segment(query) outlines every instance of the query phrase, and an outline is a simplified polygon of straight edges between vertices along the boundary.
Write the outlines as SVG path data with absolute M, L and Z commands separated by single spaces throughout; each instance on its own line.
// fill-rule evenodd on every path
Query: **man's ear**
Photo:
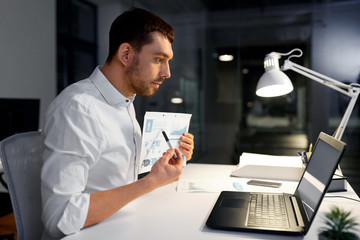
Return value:
M 125 66 L 127 66 L 131 63 L 131 59 L 133 54 L 133 49 L 129 43 L 124 43 L 120 45 L 117 52 L 117 57 L 120 62 Z

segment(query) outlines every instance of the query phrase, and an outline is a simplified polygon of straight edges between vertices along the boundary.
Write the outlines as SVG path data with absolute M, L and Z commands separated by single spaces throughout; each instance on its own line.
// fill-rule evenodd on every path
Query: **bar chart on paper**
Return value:
M 150 171 L 152 166 L 162 155 L 169 147 L 167 142 L 166 142 L 162 133 L 164 131 L 168 137 L 170 145 L 174 148 L 179 148 L 178 142 L 180 141 L 180 137 L 186 132 L 188 132 L 190 121 L 192 115 L 190 114 L 177 113 L 161 112 L 146 112 L 144 119 L 141 151 L 141 155 L 140 159 L 141 163 L 139 166 L 139 174 L 144 173 Z M 185 156 L 181 156 L 184 160 L 184 166 L 186 163 Z

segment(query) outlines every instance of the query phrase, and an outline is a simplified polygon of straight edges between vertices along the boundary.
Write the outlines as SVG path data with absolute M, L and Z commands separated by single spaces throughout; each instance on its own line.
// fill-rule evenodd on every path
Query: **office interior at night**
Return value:
M 107 52 L 107 32 L 112 21 L 117 14 L 133 6 L 145 8 L 159 15 L 173 25 L 176 39 L 173 44 L 174 58 L 170 64 L 172 76 L 152 98 L 138 98 L 135 102 L 140 125 L 145 111 L 167 111 L 192 113 L 190 131 L 196 136 L 195 162 L 236 164 L 242 152 L 255 152 L 279 155 L 293 155 L 304 150 L 315 140 L 321 130 L 331 135 L 338 125 L 349 101 L 347 97 L 291 71 L 285 72 L 294 83 L 294 91 L 287 95 L 275 98 L 263 98 L 256 96 L 255 91 L 258 80 L 264 72 L 263 63 L 265 55 L 271 52 L 286 52 L 298 47 L 305 53 L 295 62 L 346 83 L 358 83 L 360 71 L 358 54 L 360 31 L 357 11 L 360 7 L 360 1 L 229 1 L 111 1 L 74 1 L 65 0 L 38 5 L 30 0 L 28 11 L 15 21 L 11 21 L 12 16 L 4 12 L 21 11 L 20 3 L 13 2 L 2 7 L 4 37 L 2 67 L 1 98 L 40 99 L 39 128 L 43 119 L 43 114 L 50 101 L 68 84 L 87 77 L 96 65 L 104 64 Z M 359 155 L 359 106 L 355 106 L 342 140 L 349 145 L 342 164 L 343 169 L 356 189 L 360 182 L 358 176 L 359 168 L 355 161 Z M 220 61 L 218 57 L 225 54 L 234 56 L 231 61 Z M 182 103 L 172 103 L 173 98 L 181 99 Z
M 360 7 L 360 1 L 223 1 L 186 1 L 129 1 L 129 5 L 143 7 L 157 13 L 173 25 L 175 30 L 175 40 L 173 44 L 174 58 L 170 64 L 172 76 L 152 98 L 138 98 L 135 104 L 140 125 L 145 111 L 161 111 L 188 112 L 193 114 L 189 131 L 195 134 L 196 142 L 194 162 L 200 162 L 222 164 L 237 164 L 242 152 L 250 152 L 280 155 L 296 155 L 297 150 L 304 151 L 310 144 L 315 142 L 320 131 L 332 134 L 336 130 L 348 104 L 349 98 L 337 92 L 296 73 L 289 71 L 285 71 L 294 84 L 294 90 L 289 95 L 273 98 L 264 98 L 256 96 L 255 92 L 258 81 L 264 72 L 264 56 L 271 52 L 288 52 L 297 47 L 303 51 L 303 56 L 292 60 L 301 65 L 346 83 L 359 83 L 360 73 L 358 53 L 360 49 L 358 42 L 360 36 L 358 11 Z M 354 109 L 342 139 L 348 146 L 341 165 L 345 174 L 354 188 L 359 192 L 360 181 L 358 168 L 360 127 L 358 105 Z M 111 17 L 101 18 L 108 10 L 113 11 L 116 5 L 120 10 L 123 5 L 109 1 L 110 5 L 104 4 L 98 5 L 98 22 L 111 21 Z M 106 45 L 106 28 L 98 30 L 98 46 Z M 106 51 L 98 49 L 98 63 L 103 62 Z M 235 57 L 230 61 L 220 61 L 218 57 L 225 54 Z M 172 98 L 180 98 L 184 101 L 180 104 L 171 103 Z M 93 0 L 95 4 L 102 2 Z
M 135 103 L 138 121 L 141 125 L 145 111 L 165 111 L 191 113 L 192 117 L 189 131 L 195 135 L 194 163 L 237 164 L 242 153 L 247 152 L 280 155 L 296 155 L 298 151 L 306 151 L 311 143 L 315 142 L 321 131 L 331 135 L 336 129 L 347 107 L 349 98 L 294 72 L 286 71 L 294 86 L 294 90 L 287 95 L 274 98 L 257 97 L 255 93 L 258 81 L 264 72 L 264 57 L 271 52 L 287 52 L 299 47 L 303 52 L 302 57 L 291 60 L 301 65 L 348 84 L 360 82 L 360 0 L 296 0 L 292 1 L 276 0 L 159 0 L 93 0 L 9 1 L 0 2 L 0 73 L 0 99 L 39 99 L 38 121 L 40 129 L 45 110 L 58 93 L 69 84 L 88 77 L 96 66 L 105 63 L 108 47 L 108 31 L 111 23 L 118 14 L 131 7 L 140 7 L 156 13 L 172 25 L 175 31 L 175 40 L 173 44 L 174 59 L 170 62 L 171 78 L 166 80 L 157 93 L 151 98 L 137 97 Z M 348 145 L 340 165 L 354 190 L 360 195 L 360 117 L 359 104 L 357 102 L 341 140 Z M 223 55 L 234 56 L 230 61 L 222 61 L 218 58 Z

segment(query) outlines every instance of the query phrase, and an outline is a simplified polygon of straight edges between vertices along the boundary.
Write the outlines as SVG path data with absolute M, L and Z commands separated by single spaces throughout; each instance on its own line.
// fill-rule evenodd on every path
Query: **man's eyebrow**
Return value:
M 167 54 L 163 52 L 156 52 L 152 55 L 156 56 L 160 56 L 164 57 L 168 59 L 172 59 L 172 57 L 171 57 Z

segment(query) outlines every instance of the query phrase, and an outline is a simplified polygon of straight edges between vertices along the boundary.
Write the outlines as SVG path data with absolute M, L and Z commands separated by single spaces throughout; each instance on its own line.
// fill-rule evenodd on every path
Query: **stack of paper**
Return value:
M 298 181 L 301 177 L 304 171 L 304 166 L 302 161 L 299 156 L 281 156 L 260 154 L 250 153 L 243 153 L 240 157 L 238 168 L 232 172 L 231 176 L 237 177 L 252 178 L 274 179 L 287 180 L 293 180 Z

